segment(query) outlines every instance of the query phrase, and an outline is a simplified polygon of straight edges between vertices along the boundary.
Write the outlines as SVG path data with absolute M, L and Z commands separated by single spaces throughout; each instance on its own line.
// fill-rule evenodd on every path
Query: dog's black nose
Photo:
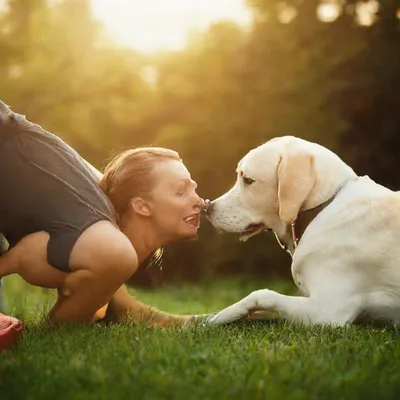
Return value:
M 209 216 L 212 212 L 214 208 L 214 203 L 208 199 L 206 199 L 205 202 L 204 212 Z

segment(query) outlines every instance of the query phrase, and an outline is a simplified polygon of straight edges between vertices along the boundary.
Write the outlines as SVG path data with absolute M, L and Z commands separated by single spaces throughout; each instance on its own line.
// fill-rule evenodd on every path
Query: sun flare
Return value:
M 179 50 L 185 46 L 188 33 L 193 30 L 204 30 L 211 24 L 219 20 L 232 20 L 240 24 L 248 24 L 251 20 L 249 11 L 245 5 L 245 0 L 120 0 L 92 0 L 92 6 L 95 17 L 102 22 L 113 40 L 120 45 L 135 48 L 143 52 L 149 53 L 161 50 Z

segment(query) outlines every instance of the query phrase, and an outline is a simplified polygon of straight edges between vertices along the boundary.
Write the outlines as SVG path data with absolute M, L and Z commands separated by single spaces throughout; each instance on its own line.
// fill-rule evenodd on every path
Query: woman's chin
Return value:
M 197 238 L 198 234 L 198 231 L 199 227 L 189 225 L 184 231 L 180 232 L 180 240 L 188 240 Z

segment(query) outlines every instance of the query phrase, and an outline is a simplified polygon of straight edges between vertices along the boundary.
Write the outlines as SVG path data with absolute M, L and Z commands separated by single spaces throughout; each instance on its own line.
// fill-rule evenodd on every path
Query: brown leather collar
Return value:
M 319 213 L 325 209 L 329 204 L 331 204 L 336 197 L 337 193 L 335 193 L 332 197 L 323 203 L 311 209 L 302 211 L 298 214 L 296 219 L 292 222 L 291 227 L 291 231 L 292 241 L 289 245 L 283 244 L 275 232 L 273 231 L 280 247 L 292 255 L 298 244 L 302 236 L 306 229 L 309 225 L 316 217 Z
M 318 214 L 322 211 L 329 205 L 332 203 L 336 196 L 336 194 L 320 205 L 308 210 L 300 211 L 295 221 L 291 224 L 292 232 L 292 237 L 294 248 L 296 248 L 301 238 L 309 224 L 315 219 Z

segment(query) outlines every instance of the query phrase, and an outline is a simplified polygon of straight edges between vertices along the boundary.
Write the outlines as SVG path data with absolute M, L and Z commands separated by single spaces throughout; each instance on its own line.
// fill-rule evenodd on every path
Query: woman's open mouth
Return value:
M 198 213 L 194 214 L 185 218 L 184 219 L 185 222 L 193 227 L 199 228 L 200 224 L 200 215 L 201 214 Z
M 265 229 L 265 225 L 262 223 L 251 223 L 253 224 L 249 224 L 239 235 L 239 240 L 244 241 L 246 241 L 251 237 L 259 233 Z

